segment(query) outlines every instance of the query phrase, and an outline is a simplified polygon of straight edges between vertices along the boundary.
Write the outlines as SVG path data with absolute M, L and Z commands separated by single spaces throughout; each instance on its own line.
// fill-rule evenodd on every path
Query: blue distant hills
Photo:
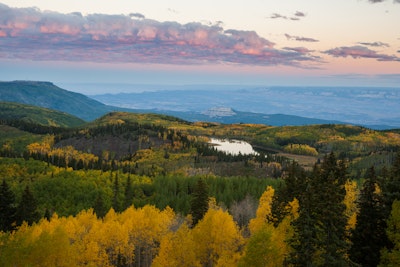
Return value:
M 218 86 L 214 87 L 210 85 L 179 87 L 179 90 L 163 90 L 151 92 L 107 94 L 88 96 L 63 89 L 50 82 L 26 81 L 14 81 L 10 82 L 0 82 L 0 101 L 13 102 L 39 106 L 72 114 L 86 121 L 91 121 L 111 111 L 125 111 L 147 113 L 155 113 L 171 115 L 190 121 L 203 121 L 223 123 L 248 123 L 265 124 L 274 126 L 293 125 L 328 124 L 352 124 L 380 130 L 387 129 L 400 128 L 400 89 L 392 88 L 366 88 L 296 87 L 260 87 Z
M 195 86 L 182 86 L 177 90 L 162 90 L 162 86 L 158 91 L 149 92 L 94 95 L 93 98 L 108 105 L 137 109 L 151 109 L 161 112 L 182 117 L 188 120 L 208 120 L 226 123 L 241 122 L 261 123 L 273 125 L 299 125 L 327 123 L 345 123 L 359 125 L 376 129 L 400 128 L 400 88 L 350 87 L 250 87 L 226 86 L 199 85 Z M 235 114 L 218 115 L 208 111 L 218 108 L 232 110 Z

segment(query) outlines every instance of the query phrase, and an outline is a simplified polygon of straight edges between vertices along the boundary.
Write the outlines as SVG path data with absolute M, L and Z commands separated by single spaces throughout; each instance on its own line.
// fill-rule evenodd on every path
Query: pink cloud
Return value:
M 376 59 L 379 61 L 400 61 L 399 57 L 382 54 L 380 54 L 375 51 L 363 46 L 353 46 L 349 47 L 340 47 L 328 50 L 323 53 L 336 57 L 347 57 L 349 56 L 355 59 L 360 58 L 367 58 Z
M 0 51 L 3 57 L 14 59 L 18 58 L 36 60 L 50 60 L 103 62 L 152 63 L 177 64 L 191 64 L 225 62 L 237 64 L 247 64 L 263 66 L 274 65 L 284 65 L 297 66 L 306 61 L 318 61 L 316 58 L 302 51 L 277 49 L 274 43 L 259 36 L 255 31 L 245 31 L 232 29 L 224 30 L 220 24 L 214 25 L 206 25 L 199 23 L 182 24 L 175 22 L 161 22 L 145 18 L 142 14 L 116 15 L 93 14 L 85 16 L 79 13 L 64 14 L 53 12 L 43 12 L 34 8 L 14 9 L 0 3 Z

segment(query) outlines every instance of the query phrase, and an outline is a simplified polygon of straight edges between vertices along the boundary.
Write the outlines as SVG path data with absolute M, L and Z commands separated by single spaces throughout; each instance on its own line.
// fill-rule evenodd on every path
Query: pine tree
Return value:
M 400 152 L 396 157 L 393 163 L 389 173 L 389 177 L 386 181 L 384 188 L 384 193 L 387 210 L 387 217 L 388 217 L 391 211 L 392 204 L 395 199 L 400 200 Z
M 301 167 L 297 162 L 293 161 L 288 169 L 288 173 L 284 180 L 284 184 L 280 184 L 275 193 L 272 205 L 272 218 L 267 218 L 276 226 L 280 223 L 282 219 L 286 216 L 288 212 L 287 207 L 288 203 L 292 201 L 295 198 L 299 199 L 300 194 L 305 190 L 306 185 L 305 181 L 306 179 L 306 175 L 304 171 Z
M 380 191 L 374 168 L 372 167 L 368 170 L 366 179 L 363 185 L 358 203 L 359 205 L 359 211 L 357 214 L 357 222 L 351 238 L 352 244 L 350 251 L 350 259 L 362 266 L 377 266 L 380 260 L 380 252 L 387 242 L 385 216 L 384 204 L 383 197 Z
M 124 206 L 123 208 L 125 209 L 132 205 L 132 201 L 133 201 L 134 194 L 132 186 L 132 184 L 131 179 L 129 174 L 128 176 L 125 189 L 124 200 Z
M 30 190 L 29 186 L 26 186 L 24 192 L 23 192 L 21 200 L 17 207 L 17 213 L 16 211 L 17 221 L 19 225 L 23 223 L 24 221 L 28 223 L 30 225 L 35 222 L 36 222 L 40 219 L 40 215 L 38 211 L 37 210 L 37 205 L 36 200 Z
M 317 245 L 317 235 L 316 226 L 317 222 L 315 210 L 313 208 L 314 199 L 314 195 L 312 189 L 309 178 L 306 181 L 307 185 L 304 191 L 299 198 L 299 217 L 293 223 L 293 227 L 295 231 L 293 237 L 289 241 L 293 249 L 289 256 L 288 262 L 294 266 L 312 266 L 313 262 L 314 255 L 316 251 Z
M 108 211 L 105 205 L 104 200 L 101 193 L 99 193 L 98 197 L 97 197 L 93 207 L 94 211 L 96 214 L 98 218 L 104 218 Z
M 307 186 L 303 193 L 299 195 L 299 217 L 293 224 L 295 232 L 294 236 L 290 242 L 294 250 L 289 257 L 289 262 L 296 266 L 347 266 L 346 257 L 347 250 L 346 235 L 346 229 L 347 219 L 344 213 L 346 207 L 343 202 L 346 194 L 345 185 L 346 177 L 346 171 L 344 163 L 337 163 L 336 156 L 332 153 L 325 157 L 321 166 L 315 166 L 312 175 L 306 180 Z
M 16 221 L 16 216 L 15 197 L 14 193 L 11 190 L 5 180 L 4 178 L 0 187 L 0 231 L 10 231 L 14 229 L 14 225 Z
M 208 209 L 208 199 L 209 201 L 208 189 L 207 184 L 200 178 L 197 182 L 195 186 L 192 194 L 191 205 L 191 212 L 193 221 L 192 224 L 194 226 L 201 220 Z
M 112 207 L 116 212 L 120 212 L 121 210 L 121 204 L 119 195 L 120 193 L 119 180 L 118 175 L 118 171 L 115 176 L 114 183 L 113 192 Z
M 345 166 L 342 161 L 338 164 L 335 156 L 332 152 L 329 156 L 325 157 L 321 167 L 321 171 L 317 172 L 314 186 L 316 197 L 315 201 L 316 205 L 317 227 L 317 232 L 318 248 L 320 251 L 324 266 L 347 266 L 345 256 L 347 252 L 348 246 L 346 242 L 346 229 L 347 219 L 344 213 L 346 208 L 344 203 L 344 199 L 346 194 L 345 185 L 346 179 L 345 175 L 346 171 Z
M 400 266 L 400 237 L 399 233 L 400 225 L 400 200 L 395 200 L 392 206 L 391 213 L 387 222 L 387 234 L 388 238 L 391 242 L 393 244 L 391 248 L 384 248 L 382 251 L 381 261 L 379 266 L 385 267 L 389 267 Z

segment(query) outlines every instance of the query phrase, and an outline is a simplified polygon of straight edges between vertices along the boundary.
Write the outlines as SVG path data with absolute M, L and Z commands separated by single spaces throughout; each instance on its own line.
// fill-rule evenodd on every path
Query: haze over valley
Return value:
M 134 109 L 150 109 L 160 111 L 194 112 L 209 116 L 211 120 L 218 118 L 233 116 L 235 111 L 268 114 L 284 114 L 349 123 L 358 125 L 371 126 L 387 125 L 395 128 L 400 127 L 400 88 L 352 87 L 279 87 L 231 86 L 194 85 L 190 86 L 177 86 L 178 90 L 147 91 L 138 93 L 128 93 L 91 95 L 90 97 L 108 105 Z M 153 90 L 157 88 L 163 88 L 163 86 L 154 86 Z

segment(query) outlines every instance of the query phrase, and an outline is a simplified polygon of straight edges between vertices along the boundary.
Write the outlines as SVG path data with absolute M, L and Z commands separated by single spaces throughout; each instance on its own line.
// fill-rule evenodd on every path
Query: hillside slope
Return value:
M 37 124 L 45 126 L 62 127 L 75 127 L 81 125 L 85 123 L 85 121 L 79 118 L 69 114 L 62 112 L 30 105 L 28 105 L 10 102 L 0 102 L 0 116 L 2 120 L 18 120 L 23 121 L 28 123 Z
M 50 82 L 28 81 L 13 81 L 11 82 L 0 82 L 0 101 L 21 103 L 31 105 L 47 108 L 64 112 L 74 115 L 84 120 L 89 121 L 93 120 L 115 109 L 115 108 L 108 106 L 81 94 L 68 91 L 60 88 Z

